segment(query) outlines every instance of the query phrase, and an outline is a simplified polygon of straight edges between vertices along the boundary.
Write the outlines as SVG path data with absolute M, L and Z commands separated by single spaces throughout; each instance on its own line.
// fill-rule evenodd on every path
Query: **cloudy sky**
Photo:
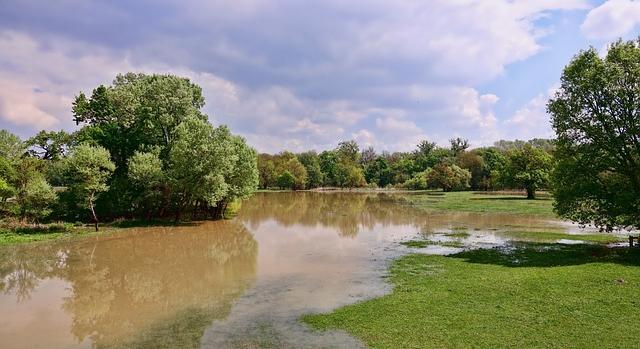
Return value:
M 117 72 L 173 73 L 188 77 L 203 87 L 207 103 L 205 110 L 214 124 L 227 124 L 261 152 L 332 148 L 338 141 L 352 139 L 380 150 L 410 150 L 422 138 L 445 144 L 450 137 L 466 137 L 474 146 L 491 144 L 494 140 L 553 136 L 544 110 L 547 98 L 557 85 L 562 68 L 576 52 L 591 45 L 603 51 L 612 40 L 636 38 L 640 32 L 640 1 L 622 0 L 595 1 L 585 0 L 393 0 L 306 1 L 294 0 L 102 0 L 0 0 L 0 125 L 26 138 L 41 129 L 74 129 L 70 109 L 74 95 L 112 81 Z

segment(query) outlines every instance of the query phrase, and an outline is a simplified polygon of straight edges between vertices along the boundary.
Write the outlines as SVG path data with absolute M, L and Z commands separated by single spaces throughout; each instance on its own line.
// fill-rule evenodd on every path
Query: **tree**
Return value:
M 320 161 L 320 166 L 322 171 L 324 175 L 324 185 L 329 186 L 333 186 L 337 185 L 336 180 L 336 174 L 338 162 L 338 157 L 335 151 L 324 151 L 319 155 Z
M 276 185 L 276 180 L 278 175 L 275 166 L 274 162 L 271 155 L 267 154 L 260 154 L 258 157 L 259 181 L 259 186 L 264 189 L 271 187 Z
M 12 161 L 16 160 L 25 154 L 27 148 L 25 143 L 21 141 L 19 137 L 4 129 L 0 130 L 0 156 Z
M 306 184 L 307 178 L 307 172 L 305 168 L 296 157 L 291 157 L 284 165 L 284 169 L 290 173 L 294 176 L 294 184 L 293 189 L 297 190 L 304 189 Z
M 152 75 L 127 73 L 123 75 L 117 75 L 111 86 L 100 86 L 94 89 L 89 99 L 83 92 L 77 96 L 73 105 L 74 121 L 85 126 L 74 135 L 77 143 L 96 145 L 102 146 L 108 150 L 116 168 L 109 183 L 109 191 L 102 195 L 97 209 L 115 215 L 128 214 L 132 201 L 137 201 L 138 192 L 128 179 L 128 161 L 136 151 L 148 151 L 152 149 L 159 149 L 159 156 L 163 163 L 167 163 L 170 152 L 177 135 L 177 129 L 184 120 L 195 118 L 206 122 L 208 117 L 199 110 L 205 105 L 201 88 L 188 79 L 172 75 Z
M 364 167 L 365 167 L 374 161 L 377 157 L 377 155 L 374 148 L 370 146 L 361 151 L 360 158 L 360 164 Z
M 297 156 L 299 161 L 303 164 L 307 173 L 306 187 L 310 188 L 315 188 L 320 186 L 323 184 L 324 178 L 320 164 L 320 160 L 318 154 L 314 151 L 310 151 L 308 152 L 302 153 Z
M 222 214 L 220 204 L 227 197 L 229 188 L 227 181 L 228 175 L 233 168 L 238 157 L 234 152 L 234 146 L 232 137 L 227 127 L 223 126 L 215 128 L 207 121 L 197 118 L 189 118 L 181 123 L 176 129 L 175 139 L 169 155 L 167 174 L 173 189 L 175 209 L 175 221 L 179 220 L 184 209 L 192 204 L 202 203 L 208 205 L 207 209 L 218 208 L 211 213 L 218 215 Z
M 366 181 L 362 169 L 356 165 L 350 164 L 339 163 L 336 168 L 336 185 L 342 188 L 349 188 L 362 187 L 366 185 Z
M 53 131 L 45 131 L 43 130 L 26 141 L 26 145 L 30 147 L 29 152 L 30 155 L 39 157 L 44 160 L 58 160 L 62 158 L 67 150 L 71 145 L 73 139 L 72 135 L 62 130 L 57 132 Z
M 277 186 L 281 189 L 293 189 L 295 184 L 295 178 L 289 171 L 285 170 L 282 174 L 278 176 L 276 182 L 277 182 Z
M 98 146 L 80 145 L 72 149 L 70 156 L 66 160 L 66 164 L 71 181 L 72 189 L 81 196 L 86 206 L 91 212 L 96 232 L 98 229 L 98 218 L 95 209 L 95 203 L 100 193 L 104 192 L 108 190 L 107 182 L 112 173 L 115 169 L 115 164 L 111 161 L 109 152 L 105 148 Z
M 428 168 L 433 166 L 435 164 L 430 164 L 430 156 L 433 150 L 436 149 L 436 143 L 427 141 L 428 140 L 423 140 L 417 145 L 417 149 L 413 153 L 414 158 L 417 166 L 420 170 L 424 170 Z
M 162 197 L 162 193 L 167 190 L 166 181 L 166 175 L 163 170 L 163 165 L 157 153 L 153 152 L 136 152 L 129 160 L 128 171 L 129 179 L 143 192 L 139 199 L 146 212 L 146 219 L 150 218 L 153 206 L 158 204 Z
M 459 138 L 450 139 L 451 149 L 452 152 L 454 157 L 465 151 L 469 148 L 469 145 L 468 140 L 457 137 Z
M 46 218 L 51 212 L 51 206 L 56 201 L 57 196 L 54 190 L 46 181 L 41 174 L 30 179 L 17 195 L 17 201 L 20 208 L 20 214 L 22 218 L 32 222 L 39 223 L 41 219 Z
M 525 189 L 527 193 L 527 199 L 535 199 L 536 190 L 540 188 L 548 185 L 551 171 L 553 167 L 553 159 L 550 154 L 541 149 L 534 147 L 528 144 L 520 149 L 513 149 L 507 153 L 507 161 L 499 176 L 502 184 L 508 187 Z
M 387 161 L 384 156 L 378 156 L 375 161 L 370 164 L 365 168 L 364 172 L 365 178 L 368 183 L 375 183 L 379 187 L 384 187 L 392 183 L 392 173 Z
M 428 189 L 428 182 L 427 178 L 429 173 L 432 170 L 426 170 L 421 172 L 416 173 L 412 178 L 403 183 L 403 187 L 407 189 L 414 190 L 424 190 Z
M 27 156 L 16 160 L 11 164 L 6 165 L 11 166 L 4 171 L 9 175 L 7 179 L 8 184 L 15 190 L 15 203 L 17 206 L 17 212 L 21 219 L 37 223 L 41 219 L 46 218 L 51 212 L 50 208 L 55 201 L 57 197 L 51 186 L 46 181 L 43 174 L 44 165 L 43 161 L 37 158 Z
M 442 188 L 446 192 L 454 190 L 461 190 L 469 188 L 469 182 L 471 178 L 469 171 L 461 168 L 456 165 L 450 165 L 442 163 L 435 166 L 427 175 L 427 181 L 430 187 Z
M 625 42 L 619 41 L 611 45 L 605 57 L 601 57 L 596 49 L 591 48 L 576 55 L 562 73 L 560 88 L 547 104 L 557 138 L 555 155 L 558 163 L 553 175 L 553 194 L 555 198 L 554 209 L 561 216 L 583 224 L 593 223 L 602 229 L 610 231 L 617 228 L 640 229 L 640 118 L 638 113 L 640 106 L 640 40 Z
M 476 153 L 474 149 L 472 151 L 460 153 L 456 159 L 456 164 L 461 168 L 468 170 L 471 174 L 471 178 L 470 185 L 472 189 L 476 190 L 488 187 L 488 174 L 483 158 Z
M 360 158 L 360 152 L 358 144 L 353 140 L 349 141 L 344 141 L 339 143 L 337 149 L 336 147 L 336 151 L 339 161 L 344 163 L 355 164 L 359 162 Z
M 227 205 L 232 202 L 238 200 L 242 200 L 247 198 L 256 191 L 259 183 L 259 177 L 257 165 L 257 154 L 255 150 L 247 145 L 244 139 L 238 136 L 233 136 L 232 141 L 233 153 L 235 160 L 227 176 L 226 181 L 228 185 L 228 191 L 227 195 L 222 201 L 221 213 L 224 215 Z

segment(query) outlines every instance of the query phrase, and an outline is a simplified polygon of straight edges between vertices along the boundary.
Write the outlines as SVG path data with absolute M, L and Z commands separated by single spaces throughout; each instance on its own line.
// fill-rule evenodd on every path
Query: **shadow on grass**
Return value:
M 571 245 L 548 243 L 515 242 L 503 247 L 498 247 L 490 249 L 482 249 L 465 251 L 449 256 L 456 258 L 461 258 L 470 263 L 491 264 L 512 267 L 546 267 L 580 265 L 591 263 L 612 263 L 633 266 L 640 266 L 640 248 L 609 247 L 600 245 L 586 244 L 579 244 Z

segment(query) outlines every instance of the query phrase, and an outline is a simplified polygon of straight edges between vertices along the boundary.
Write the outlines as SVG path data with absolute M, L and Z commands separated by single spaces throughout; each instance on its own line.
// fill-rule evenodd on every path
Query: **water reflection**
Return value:
M 197 347 L 205 327 L 217 318 L 225 317 L 229 313 L 232 302 L 251 284 L 256 268 L 257 243 L 252 236 L 240 223 L 227 222 L 208 222 L 202 225 L 166 228 L 153 228 L 135 229 L 116 236 L 93 238 L 73 243 L 39 244 L 2 250 L 1 263 L 2 290 L 8 295 L 15 295 L 17 302 L 28 303 L 31 293 L 38 293 L 37 287 L 40 280 L 51 278 L 63 280 L 67 294 L 61 299 L 61 307 L 71 320 L 71 332 L 76 344 L 88 340 L 96 347 L 143 347 L 147 348 L 170 347 Z M 48 338 L 40 338 L 40 343 L 35 336 L 11 336 L 24 329 L 11 326 L 0 329 L 0 347 L 47 347 Z M 57 298 L 50 302 L 60 302 Z
M 302 193 L 281 192 L 283 193 L 257 193 L 255 199 L 245 203 L 238 218 L 254 230 L 262 223 L 274 220 L 280 225 L 286 227 L 297 225 L 308 227 L 320 226 L 335 229 L 343 237 L 355 237 L 360 231 L 373 229 L 377 225 L 388 227 L 408 224 L 419 227 L 424 233 L 433 233 L 463 227 L 482 230 L 512 227 L 525 228 L 543 228 L 558 227 L 560 223 L 543 220 L 539 216 L 500 214 L 487 214 L 464 212 L 428 212 L 411 205 L 406 196 L 415 194 L 359 193 L 338 192 L 334 193 L 308 192 Z

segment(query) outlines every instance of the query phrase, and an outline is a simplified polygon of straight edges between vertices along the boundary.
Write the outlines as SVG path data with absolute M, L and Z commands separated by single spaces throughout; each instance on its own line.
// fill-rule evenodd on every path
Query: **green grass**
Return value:
M 40 241 L 69 239 L 75 237 L 88 235 L 94 232 L 92 227 L 74 227 L 68 224 L 50 224 L 37 227 L 0 227 L 0 246 L 28 243 Z
M 640 249 L 612 249 L 597 245 L 527 244 L 514 244 L 505 249 L 486 249 L 466 251 L 452 256 L 410 255 L 395 261 L 391 268 L 391 278 L 395 286 L 393 293 L 386 296 L 344 307 L 329 314 L 309 315 L 302 319 L 316 329 L 342 329 L 360 338 L 372 348 L 637 348 L 640 319 Z
M 552 199 L 547 197 L 541 197 L 534 200 L 527 200 L 524 196 L 514 195 L 490 195 L 479 192 L 449 192 L 442 195 L 433 195 L 433 193 L 414 195 L 409 197 L 410 202 L 417 207 L 429 210 L 438 211 L 456 211 L 486 213 L 525 214 L 552 217 L 556 216 L 552 210 Z
M 459 241 L 444 241 L 422 240 L 410 240 L 408 241 L 404 241 L 399 243 L 402 245 L 413 248 L 425 248 L 430 245 L 434 245 L 448 247 L 462 248 L 465 245 Z
M 562 232 L 542 231 L 507 231 L 498 233 L 501 235 L 505 235 L 509 240 L 530 241 L 545 241 L 550 242 L 560 240 L 562 239 L 567 240 L 581 241 L 597 243 L 610 243 L 626 241 L 627 239 L 618 235 L 610 234 L 567 234 Z

